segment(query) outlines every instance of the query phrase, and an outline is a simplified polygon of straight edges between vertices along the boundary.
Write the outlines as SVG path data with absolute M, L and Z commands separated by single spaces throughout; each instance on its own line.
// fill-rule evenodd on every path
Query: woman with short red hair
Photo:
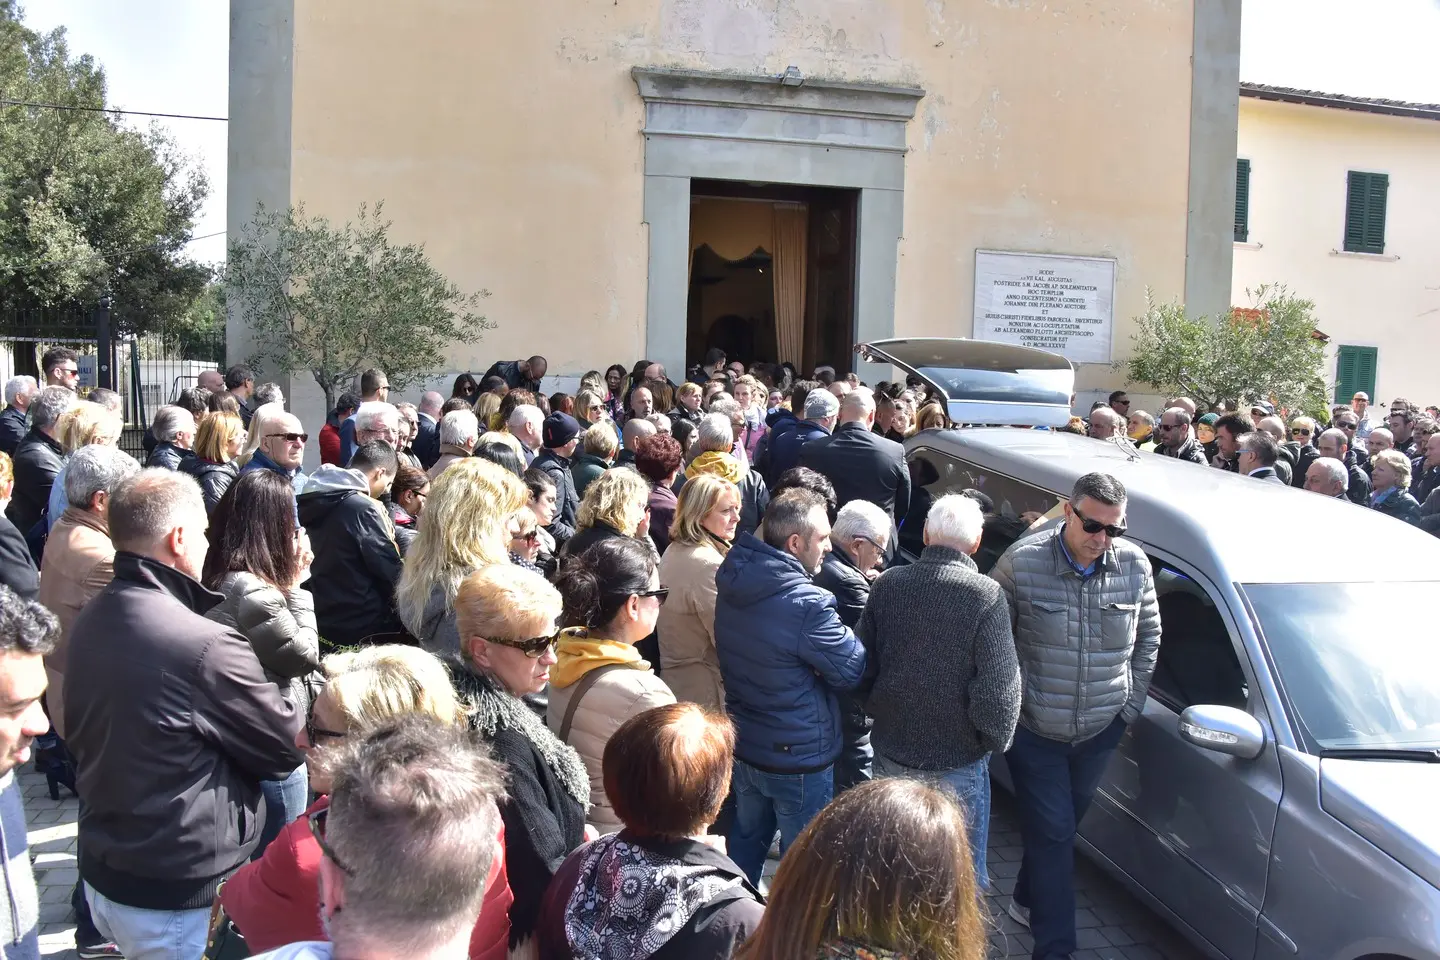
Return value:
M 739 867 L 715 845 L 721 840 L 704 832 L 717 816 L 729 789 L 734 743 L 733 726 L 725 716 L 686 702 L 649 709 L 625 722 L 607 742 L 603 759 L 604 789 L 625 828 L 584 845 L 566 859 L 547 890 L 536 929 L 540 960 L 603 956 L 644 956 L 652 960 L 721 960 L 728 957 L 759 927 L 765 903 Z

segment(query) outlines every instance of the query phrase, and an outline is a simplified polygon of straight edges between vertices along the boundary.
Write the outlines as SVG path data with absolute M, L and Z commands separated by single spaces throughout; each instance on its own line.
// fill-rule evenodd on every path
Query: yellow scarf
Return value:
M 586 673 L 593 669 L 610 664 L 618 664 L 644 670 L 650 670 L 650 663 L 643 659 L 633 645 L 605 639 L 592 638 L 584 628 L 570 628 L 563 631 L 557 647 L 557 662 L 551 671 L 550 682 L 558 687 L 568 687 L 580 681 Z
M 697 456 L 686 471 L 686 479 L 693 479 L 702 474 L 711 474 L 738 485 L 743 478 L 744 473 L 739 463 L 731 453 L 720 451 L 708 451 Z

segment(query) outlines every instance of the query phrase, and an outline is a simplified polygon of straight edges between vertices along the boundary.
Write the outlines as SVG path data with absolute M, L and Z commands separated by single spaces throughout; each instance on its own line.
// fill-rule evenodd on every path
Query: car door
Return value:
M 1272 729 L 1252 664 L 1221 591 L 1186 566 L 1149 548 L 1163 628 L 1157 667 L 1143 713 L 1126 733 L 1101 785 L 1097 802 L 1107 815 L 1086 820 L 1082 830 L 1087 840 L 1229 958 L 1247 960 L 1254 956 L 1258 918 L 1264 899 L 1271 847 L 1282 790 L 1279 762 L 1271 736 L 1259 757 L 1247 761 L 1189 745 L 1178 736 L 1179 715 L 1186 707 L 1200 703 L 1229 706 L 1252 713 L 1269 733 Z

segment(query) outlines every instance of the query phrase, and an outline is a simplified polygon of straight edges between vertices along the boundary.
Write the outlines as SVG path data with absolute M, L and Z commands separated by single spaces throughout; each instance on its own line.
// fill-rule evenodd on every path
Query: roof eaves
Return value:
M 1356 97 L 1301 89 L 1246 82 L 1241 82 L 1239 95 L 1259 99 L 1378 114 L 1440 121 L 1440 104 L 1427 104 L 1385 99 Z

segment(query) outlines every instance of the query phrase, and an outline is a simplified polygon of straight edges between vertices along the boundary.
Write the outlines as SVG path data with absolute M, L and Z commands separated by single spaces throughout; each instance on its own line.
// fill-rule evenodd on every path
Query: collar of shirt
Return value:
M 1095 573 L 1098 561 L 1093 562 L 1087 566 L 1081 566 L 1072 556 L 1063 538 L 1063 527 L 1061 532 L 1056 535 L 1065 560 L 1076 573 L 1083 578 L 1089 577 Z

